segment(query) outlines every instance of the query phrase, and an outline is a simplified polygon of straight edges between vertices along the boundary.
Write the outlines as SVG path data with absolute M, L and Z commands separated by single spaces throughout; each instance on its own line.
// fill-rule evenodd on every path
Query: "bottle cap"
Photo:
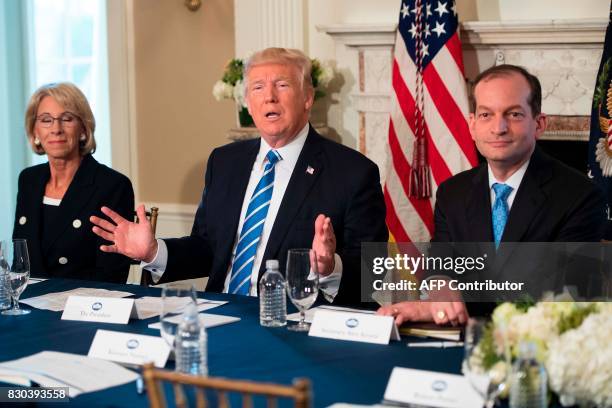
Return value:
M 266 261 L 266 269 L 279 269 L 279 264 L 278 260 L 272 259 Z

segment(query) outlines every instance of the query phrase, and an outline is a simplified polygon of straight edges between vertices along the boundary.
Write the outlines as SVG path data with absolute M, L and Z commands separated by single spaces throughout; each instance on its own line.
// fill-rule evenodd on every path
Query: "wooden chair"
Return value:
M 289 386 L 267 383 L 190 375 L 155 368 L 151 362 L 143 366 L 143 375 L 151 408 L 165 408 L 167 403 L 163 388 L 163 383 L 168 382 L 172 384 L 174 396 L 174 401 L 169 401 L 169 404 L 181 408 L 189 406 L 183 386 L 189 386 L 195 388 L 195 397 L 196 407 L 203 408 L 210 406 L 206 397 L 206 391 L 215 393 L 218 400 L 215 405 L 222 408 L 230 408 L 228 393 L 234 393 L 241 394 L 242 408 L 253 407 L 253 397 L 265 398 L 268 407 L 277 407 L 279 398 L 285 398 L 293 400 L 295 408 L 309 408 L 312 402 L 310 381 L 306 379 L 296 379 L 293 386 Z
M 145 212 L 146 216 L 150 223 L 152 230 L 154 236 L 156 234 L 156 230 L 158 214 L 159 210 L 158 207 L 151 207 L 150 211 Z M 136 216 L 135 218 L 138 223 L 138 217 Z
M 146 217 L 150 224 L 154 237 L 156 234 L 156 230 L 158 214 L 159 210 L 158 207 L 151 207 L 150 211 L 146 211 Z M 143 269 L 142 268 L 141 273 L 140 284 L 143 286 L 150 286 L 153 282 L 150 272 Z M 139 265 L 141 261 L 133 260 L 131 264 L 134 265 Z M 139 222 L 136 212 L 134 212 L 134 216 L 135 222 Z

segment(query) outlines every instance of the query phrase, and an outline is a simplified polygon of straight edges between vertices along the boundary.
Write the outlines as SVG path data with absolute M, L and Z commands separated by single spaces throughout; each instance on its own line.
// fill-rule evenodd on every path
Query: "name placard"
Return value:
M 96 334 L 89 349 L 88 356 L 91 357 L 123 363 L 139 365 L 149 362 L 153 362 L 156 367 L 164 368 L 170 352 L 170 348 L 164 340 L 159 337 L 104 330 L 97 330 Z
M 136 313 L 134 306 L 134 299 L 95 297 L 75 296 L 71 296 L 67 299 L 61 319 L 66 320 L 89 321 L 93 322 L 110 323 L 127 324 L 131 315 Z
M 354 341 L 381 344 L 388 344 L 390 339 L 399 340 L 399 334 L 396 326 L 395 326 L 393 317 L 389 316 L 381 316 L 369 313 L 351 312 L 321 309 L 316 311 L 310 328 L 309 335 L 312 336 L 342 340 Z
M 395 367 L 392 372 L 384 396 L 385 402 L 441 408 L 481 408 L 484 404 L 484 400 L 464 376 L 435 372 Z

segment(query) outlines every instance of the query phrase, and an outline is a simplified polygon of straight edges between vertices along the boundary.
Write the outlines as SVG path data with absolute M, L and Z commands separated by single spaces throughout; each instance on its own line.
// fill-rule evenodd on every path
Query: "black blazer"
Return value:
M 549 156 L 536 147 L 532 156 L 524 177 L 516 194 L 502 238 L 502 242 L 592 242 L 601 240 L 606 219 L 603 195 L 599 188 L 584 175 Z M 442 183 L 438 188 L 434 215 L 435 229 L 432 242 L 489 242 L 493 241 L 490 189 L 489 189 L 487 164 L 483 163 L 478 167 L 458 174 Z
M 503 243 L 528 242 L 597 242 L 602 239 L 606 220 L 605 207 L 602 191 L 584 175 L 549 156 L 536 147 L 514 200 L 502 238 L 500 247 L 496 251 L 493 245 L 491 203 L 487 164 L 483 163 L 479 167 L 460 173 L 441 184 L 438 189 L 434 216 L 435 230 L 432 242 L 485 243 L 489 244 L 462 245 L 462 251 L 474 251 L 475 256 L 488 255 L 487 268 L 479 277 L 480 282 L 484 278 L 505 281 L 526 282 L 525 292 L 520 296 L 529 295 L 537 301 L 546 290 L 557 290 L 566 285 L 588 286 L 587 276 L 573 273 L 565 260 L 546 252 L 542 245 L 520 246 Z M 493 309 L 494 304 L 467 304 L 471 314 L 487 314 Z M 510 293 L 506 300 L 517 300 L 518 293 Z M 494 293 L 487 291 L 485 295 L 490 301 Z M 468 281 L 472 278 L 467 274 L 461 278 Z M 561 271 L 560 265 L 567 269 Z M 478 294 L 482 300 L 483 293 Z
M 42 241 L 42 202 L 46 184 L 50 176 L 49 164 L 45 163 L 24 169 L 19 176 L 17 202 L 13 238 L 27 238 L 32 277 L 60 277 L 126 283 L 130 260 L 122 255 L 103 253 L 98 247 L 106 242 L 92 232 L 92 224 L 88 221 L 91 215 L 103 216 L 100 209 L 103 205 L 112 208 L 125 218 L 132 219 L 134 208 L 134 194 L 130 180 L 123 175 L 96 161 L 91 155 L 86 155 L 83 160 L 61 202 L 59 209 L 59 216 L 53 221 L 51 239 Z
M 321 137 L 311 126 L 310 130 L 286 190 L 269 238 L 263 259 L 278 259 L 283 274 L 288 248 L 311 248 L 314 232 L 314 220 L 321 212 L 331 218 L 337 241 L 336 251 L 343 260 L 343 272 L 340 287 L 334 303 L 359 303 L 360 293 L 360 246 L 362 242 L 387 241 L 388 233 L 385 222 L 385 206 L 377 166 L 363 155 L 354 150 Z M 165 240 L 169 252 L 164 281 L 209 276 L 207 290 L 222 292 L 230 263 L 244 196 L 260 144 L 260 139 L 229 144 L 214 150 L 208 159 L 203 195 L 196 214 L 191 236 Z M 266 264 L 262 261 L 259 275 L 261 278 Z M 311 175 L 306 171 L 309 166 L 314 170 Z

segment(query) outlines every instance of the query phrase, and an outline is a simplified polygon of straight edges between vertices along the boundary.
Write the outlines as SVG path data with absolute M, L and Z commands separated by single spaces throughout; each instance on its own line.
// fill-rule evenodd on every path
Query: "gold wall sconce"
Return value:
M 202 4 L 202 0 L 185 0 L 184 3 L 187 8 L 191 11 L 194 12 L 198 10 L 201 6 Z

